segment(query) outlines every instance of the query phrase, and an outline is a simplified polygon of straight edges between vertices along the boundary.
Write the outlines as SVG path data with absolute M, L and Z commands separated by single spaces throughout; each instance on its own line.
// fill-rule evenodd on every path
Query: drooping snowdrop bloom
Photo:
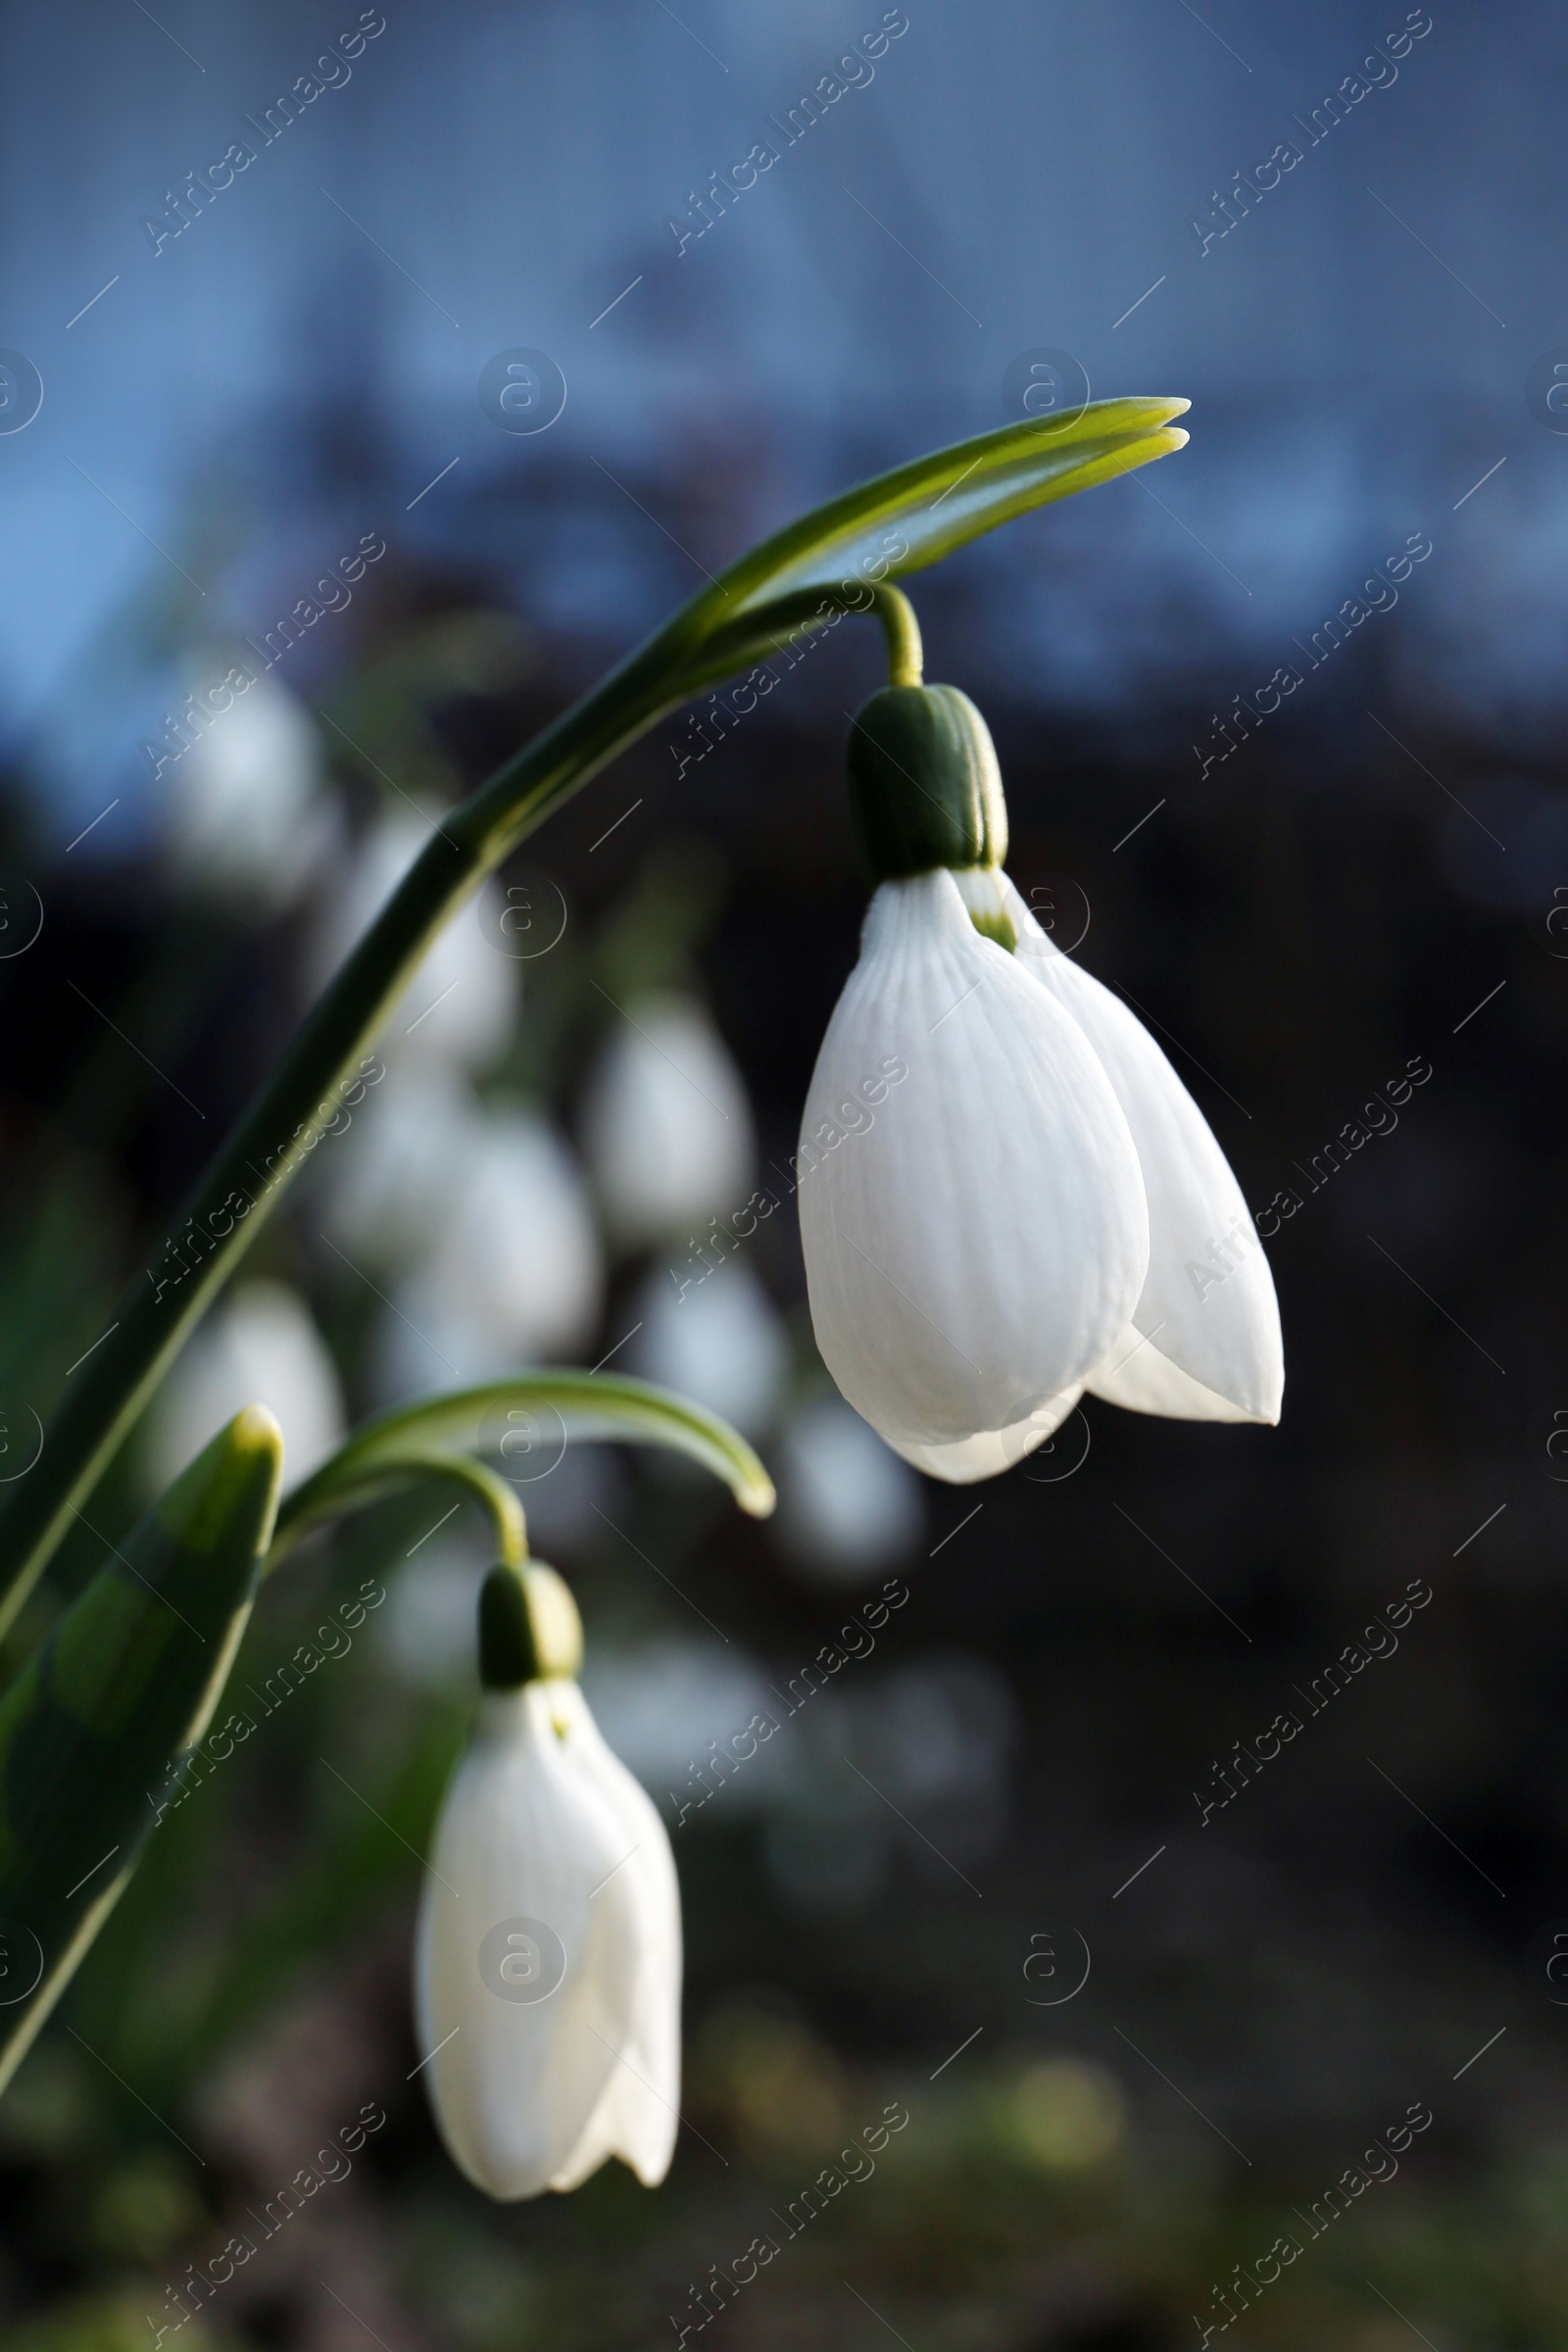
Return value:
M 857 964 L 828 1027 L 808 1094 L 802 1133 L 800 1210 L 811 1309 L 820 1350 L 845 1396 L 907 1461 L 948 1481 L 966 1482 L 1008 1468 L 1059 1425 L 1085 1390 L 1135 1409 L 1187 1418 L 1275 1422 L 1284 1376 L 1274 1287 L 1241 1192 L 1210 1131 L 1156 1043 L 1119 1001 L 1051 945 L 1001 869 L 1007 824 L 994 749 L 980 713 L 954 688 L 900 687 L 879 694 L 858 719 L 850 744 L 851 810 L 863 862 L 875 885 Z
M 437 2122 L 455 2161 L 473 2184 L 502 2201 L 573 2188 L 615 2154 L 650 2187 L 668 2172 L 677 2127 L 682 1949 L 678 1887 L 668 1838 L 653 1801 L 603 1741 L 575 1681 L 582 1646 L 574 1604 L 555 1572 L 538 1566 L 493 1569 L 480 1594 L 481 1707 L 476 1730 L 445 1797 L 421 1897 L 416 1971 L 416 2027 Z
M 507 902 L 494 880 L 483 884 L 472 906 L 439 931 L 378 1035 L 377 1049 L 389 1062 L 416 1057 L 444 1057 L 467 1070 L 480 1071 L 497 1059 L 510 1039 L 516 1014 L 519 965 L 491 941 L 500 936 Z M 429 839 L 440 815 L 423 818 L 412 811 L 383 817 L 361 845 L 333 896 L 318 914 L 312 949 L 312 985 L 323 985 L 363 935 Z
M 644 1247 L 740 1206 L 750 1184 L 755 1153 L 754 1131 L 745 1090 L 733 1059 L 702 1004 L 689 997 L 667 994 L 638 997 L 603 1051 L 585 1102 L 582 1135 L 588 1166 L 612 1235 L 627 1249 Z
M 255 1279 L 238 1285 L 203 1323 L 174 1364 L 149 1408 L 143 1441 L 142 1469 L 152 1494 L 162 1493 L 219 1429 L 249 1403 L 267 1403 L 282 1428 L 289 1480 L 309 1475 L 341 1442 L 345 1428 L 343 1398 L 334 1361 L 305 1300 L 292 1288 L 270 1279 Z

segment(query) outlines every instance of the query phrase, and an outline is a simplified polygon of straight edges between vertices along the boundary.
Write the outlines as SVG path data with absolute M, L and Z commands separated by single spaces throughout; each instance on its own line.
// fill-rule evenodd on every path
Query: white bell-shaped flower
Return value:
M 342 1392 L 333 1359 L 305 1300 L 290 1287 L 270 1279 L 254 1279 L 238 1285 L 204 1321 L 175 1361 L 149 1408 L 142 1443 L 142 1469 L 152 1493 L 162 1493 L 215 1434 L 248 1403 L 267 1403 L 282 1429 L 289 1481 L 309 1475 L 342 1441 L 345 1425 Z
M 638 1249 L 741 1207 L 751 1181 L 755 1155 L 754 1130 L 745 1089 L 733 1059 L 703 1004 L 689 997 L 662 993 L 636 998 L 612 1035 L 595 1069 L 584 1107 L 582 1140 L 589 1170 L 613 1237 L 627 1249 Z
M 809 1089 L 802 1134 L 800 1214 L 812 1314 L 822 1354 L 847 1398 L 914 1465 L 948 1481 L 966 1482 L 1007 1469 L 1059 1426 L 1085 1390 L 1129 1407 L 1177 1417 L 1273 1422 L 1279 1415 L 1284 1361 L 1274 1289 L 1240 1190 L 1206 1124 L 1155 1042 L 1120 1002 L 1051 945 L 1003 872 L 1006 822 L 993 747 L 977 710 L 953 689 L 903 687 L 874 698 L 851 736 L 851 810 L 866 868 L 877 881 L 857 964 L 830 1024 Z
M 502 947 L 506 901 L 499 885 L 491 879 L 457 917 L 441 927 L 377 1035 L 377 1049 L 388 1061 L 418 1057 L 446 1058 L 466 1069 L 480 1071 L 496 1061 L 510 1040 L 517 1009 L 519 965 Z M 383 817 L 371 830 L 343 873 L 333 896 L 318 913 L 312 944 L 310 978 L 318 988 L 335 973 L 440 824 L 439 813 L 425 819 L 412 809 Z
M 1030 1424 L 1032 1443 L 1046 1437 L 1058 1402 L 1102 1361 L 1134 1313 L 1148 1270 L 1148 1212 L 1134 1139 L 1108 1079 L 1082 1031 L 1015 956 L 976 929 L 952 872 L 940 869 L 880 885 L 866 917 L 860 957 L 829 1024 L 808 1093 L 802 1132 L 800 1216 L 813 1323 L 823 1358 L 845 1396 L 899 1452 L 938 1475 L 971 1479 L 1006 1465 L 945 1450 Z
M 603 1741 L 573 1676 L 580 1649 L 572 1602 L 553 1571 L 493 1569 L 481 1595 L 481 1676 L 486 1686 L 475 1732 L 445 1797 L 420 1903 L 416 1973 L 416 2026 L 430 2096 L 445 2142 L 466 2178 L 491 2196 L 508 2201 L 574 2187 L 615 2154 L 650 2187 L 666 2175 L 678 2127 L 682 1948 L 678 1886 L 668 1837 L 651 1798 Z

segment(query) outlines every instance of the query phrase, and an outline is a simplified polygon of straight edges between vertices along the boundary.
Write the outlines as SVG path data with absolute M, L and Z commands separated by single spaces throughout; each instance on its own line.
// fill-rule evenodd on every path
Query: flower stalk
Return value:
M 185 1340 L 338 1110 L 346 1080 L 440 929 L 466 897 L 560 805 L 646 731 L 708 685 L 765 658 L 788 625 L 826 626 L 846 612 L 876 612 L 887 635 L 893 684 L 910 686 L 920 678 L 918 626 L 890 578 L 926 565 L 1004 520 L 1179 449 L 1188 436 L 1172 422 L 1189 404 L 1168 398 L 1097 402 L 1057 427 L 1029 420 L 933 454 L 844 493 L 750 551 L 440 823 L 385 907 L 315 1005 L 272 1075 L 174 1216 L 151 1266 L 132 1280 L 48 1428 L 37 1467 L 13 1493 L 0 1523 L 0 1637 L 11 1624 L 61 1539 Z

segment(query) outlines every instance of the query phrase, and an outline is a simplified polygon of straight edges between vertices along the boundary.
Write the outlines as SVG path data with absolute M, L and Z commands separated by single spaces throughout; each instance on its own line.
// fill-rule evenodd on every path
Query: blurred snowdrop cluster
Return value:
M 173 1365 L 149 1409 L 141 1439 L 141 1469 L 149 1496 L 160 1494 L 212 1437 L 235 1414 L 256 1401 L 270 1406 L 283 1431 L 285 1476 L 290 1485 L 311 1472 L 338 1446 L 345 1433 L 343 1397 L 335 1363 L 304 1298 L 293 1289 L 270 1279 L 239 1282 L 215 1307 Z

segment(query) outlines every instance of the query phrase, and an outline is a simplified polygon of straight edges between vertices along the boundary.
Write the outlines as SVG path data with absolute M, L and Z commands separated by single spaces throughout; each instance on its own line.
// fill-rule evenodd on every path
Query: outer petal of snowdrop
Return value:
M 1188 1418 L 1277 1422 L 1283 1385 L 1283 1344 L 1272 1277 L 1241 1190 L 1210 1129 L 1155 1040 L 1121 1001 L 1052 944 L 1009 880 L 1002 876 L 1003 897 L 1018 932 L 1017 961 L 1078 1023 L 1114 1088 L 1137 1148 L 1149 1208 L 1150 1257 L 1147 1280 L 1128 1329 L 1086 1382 L 1091 1393 L 1134 1409 Z

